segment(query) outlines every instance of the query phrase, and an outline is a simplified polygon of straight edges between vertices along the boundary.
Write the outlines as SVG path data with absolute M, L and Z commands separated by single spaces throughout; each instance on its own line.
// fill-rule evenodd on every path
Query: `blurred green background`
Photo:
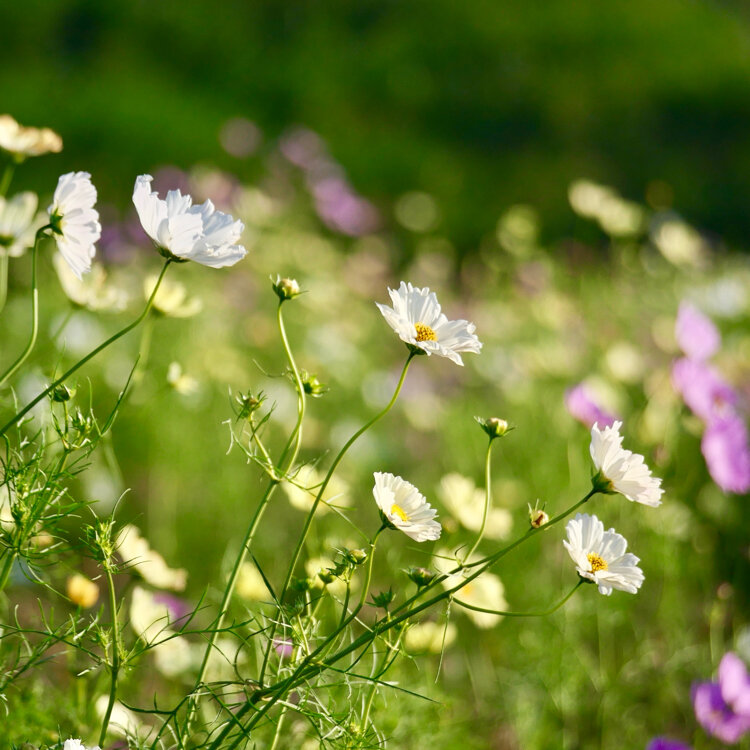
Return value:
M 550 0 L 546 3 L 434 0 L 429 2 L 359 1 L 152 2 L 145 0 L 32 0 L 1 3 L 0 103 L 22 123 L 52 126 L 65 136 L 66 148 L 57 159 L 37 160 L 16 183 L 22 186 L 76 168 L 91 171 L 105 201 L 126 202 L 135 175 L 169 162 L 184 167 L 207 160 L 249 179 L 258 171 L 257 156 L 238 163 L 221 149 L 216 135 L 228 117 L 249 117 L 270 139 L 297 123 L 319 132 L 358 190 L 385 206 L 390 197 L 414 189 L 430 191 L 443 205 L 445 228 L 461 252 L 471 251 L 507 204 L 530 201 L 542 210 L 553 235 L 569 229 L 572 218 L 564 203 L 565 186 L 574 178 L 587 177 L 614 185 L 632 200 L 648 195 L 660 208 L 673 201 L 692 222 L 740 245 L 750 229 L 746 200 L 750 189 L 750 43 L 747 5 L 737 2 L 619 0 L 603 3 Z

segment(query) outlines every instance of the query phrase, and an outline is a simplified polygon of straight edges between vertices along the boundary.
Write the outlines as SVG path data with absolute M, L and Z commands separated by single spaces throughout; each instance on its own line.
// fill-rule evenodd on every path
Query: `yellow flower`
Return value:
M 90 608 L 98 601 L 99 595 L 99 589 L 96 583 L 95 583 L 82 574 L 76 574 L 68 578 L 66 586 L 67 597 L 75 604 L 83 608 Z

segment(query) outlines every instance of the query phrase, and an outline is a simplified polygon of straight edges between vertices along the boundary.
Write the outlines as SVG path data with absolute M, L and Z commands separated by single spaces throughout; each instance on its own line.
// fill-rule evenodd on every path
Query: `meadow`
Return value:
M 252 183 L 213 167 L 161 168 L 150 183 L 134 174 L 136 207 L 103 207 L 77 236 L 76 221 L 95 204 L 66 208 L 63 184 L 38 184 L 32 197 L 11 205 L 16 178 L 36 156 L 6 140 L 0 230 L 7 291 L 0 319 L 2 458 L 0 561 L 0 739 L 12 748 L 358 748 L 381 747 L 545 748 L 748 747 L 750 681 L 741 660 L 750 660 L 748 526 L 750 459 L 746 423 L 750 391 L 750 262 L 703 235 L 655 194 L 644 204 L 626 200 L 613 188 L 580 179 L 567 190 L 571 233 L 548 240 L 543 217 L 533 204 L 507 206 L 474 254 L 460 254 L 443 228 L 444 205 L 427 191 L 404 192 L 385 208 L 356 192 L 318 134 L 297 127 L 275 141 Z M 603 593 L 596 565 L 584 575 L 563 542 L 575 512 L 593 514 L 624 537 L 644 576 L 633 589 Z M 627 499 L 612 473 L 591 461 L 594 433 L 618 422 L 624 449 L 642 457 L 664 494 L 641 477 Z M 441 321 L 393 322 L 403 281 L 435 295 L 449 321 L 468 321 L 444 335 Z M 156 222 L 152 191 L 180 190 L 217 220 L 174 209 L 183 225 Z M 419 489 L 403 502 L 434 507 L 440 526 L 376 492 L 390 474 Z M 240 162 L 254 131 L 247 120 L 231 120 L 221 132 L 228 155 Z M 720 673 L 707 709 L 700 697 L 728 653 L 739 655 L 734 694 Z

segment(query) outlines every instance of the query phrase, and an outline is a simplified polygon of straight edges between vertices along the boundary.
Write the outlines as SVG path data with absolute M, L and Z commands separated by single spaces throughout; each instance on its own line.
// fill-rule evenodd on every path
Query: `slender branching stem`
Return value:
M 116 699 L 117 683 L 120 667 L 120 638 L 115 587 L 109 561 L 105 565 L 105 572 L 109 595 L 109 602 L 112 621 L 112 652 L 109 696 L 106 710 L 103 717 L 99 740 L 99 746 L 104 745 L 111 715 Z
M 203 656 L 194 694 L 189 703 L 185 731 L 189 731 L 197 706 L 196 692 L 203 682 L 211 655 L 231 602 L 238 578 L 254 540 L 255 534 L 273 493 L 280 480 L 273 477 L 267 486 L 248 527 L 240 549 L 225 587 L 216 622 Z M 305 411 L 305 395 L 298 368 L 288 341 L 284 325 L 282 310 L 283 301 L 280 301 L 277 311 L 277 320 L 284 349 L 291 369 L 294 374 L 298 397 L 298 416 L 292 439 L 286 445 L 279 464 L 283 463 L 291 448 L 291 455 L 282 471 L 282 476 L 290 469 L 298 454 L 302 438 L 302 422 Z M 272 636 L 269 643 L 273 641 Z
M 0 377 L 0 387 L 17 371 L 26 360 L 35 346 L 38 333 L 39 304 L 38 299 L 37 268 L 38 245 L 40 241 L 45 235 L 46 230 L 50 228 L 48 225 L 39 229 L 36 234 L 31 256 L 32 273 L 31 278 L 31 319 L 32 323 L 30 336 L 26 346 L 21 354 L 5 372 Z
M 463 608 L 482 613 L 498 615 L 506 617 L 542 617 L 550 615 L 559 609 L 569 600 L 582 584 L 586 582 L 584 579 L 579 579 L 575 586 L 558 602 L 554 605 L 546 610 L 533 612 L 515 612 L 503 611 L 485 608 L 470 604 L 461 600 L 456 597 L 452 598 L 454 602 Z
M 474 544 L 464 558 L 465 561 L 469 561 L 478 547 L 483 537 L 491 503 L 491 454 L 494 438 L 490 437 L 486 451 L 485 466 L 485 501 L 480 529 Z
M 393 617 L 395 610 L 386 617 L 369 627 L 367 631 L 336 652 L 322 660 L 316 657 L 338 636 L 338 629 L 321 643 L 315 651 L 302 661 L 293 674 L 277 683 L 256 691 L 252 699 L 234 715 L 235 722 L 225 728 L 211 747 L 216 749 L 237 721 L 241 719 L 250 711 L 257 712 L 243 727 L 243 733 L 232 747 L 236 746 L 279 700 L 303 681 L 325 670 L 343 658 L 365 646 L 382 634 L 445 599 L 451 598 L 464 586 L 476 578 L 514 549 L 532 537 L 552 527 L 574 512 L 599 491 L 594 487 L 588 494 L 569 508 L 553 518 L 545 525 L 537 529 L 533 528 L 517 540 L 482 560 L 459 567 L 456 572 L 465 569 L 473 569 L 469 575 L 463 578 L 455 585 L 422 602 L 415 602 L 418 597 L 452 574 L 440 576 L 401 606 L 398 610 L 408 609 Z M 262 700 L 262 707 L 258 707 Z
M 298 562 L 300 554 L 319 504 L 330 481 L 338 465 L 349 449 L 356 441 L 356 440 L 388 413 L 395 403 L 399 395 L 407 374 L 411 362 L 415 354 L 410 352 L 402 370 L 400 377 L 392 397 L 386 406 L 351 436 L 337 454 L 319 488 L 318 492 L 306 519 L 293 554 L 281 591 L 279 599 L 283 601 L 287 591 Z M 263 681 L 263 672 L 259 681 Z
M 95 348 L 65 372 L 24 407 L 0 429 L 0 437 L 4 434 L 40 402 L 86 363 L 141 323 L 151 310 L 154 300 L 171 260 L 167 259 L 144 309 L 136 319 Z

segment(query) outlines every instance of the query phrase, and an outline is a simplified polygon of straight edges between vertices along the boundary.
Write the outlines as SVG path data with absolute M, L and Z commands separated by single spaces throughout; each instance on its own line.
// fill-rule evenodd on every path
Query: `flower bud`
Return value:
M 372 600 L 374 605 L 387 610 L 389 606 L 393 600 L 395 595 L 391 588 L 387 591 L 382 591 L 377 594 L 373 594 Z
M 74 395 L 75 391 L 62 384 L 55 388 L 52 392 L 51 397 L 54 402 L 61 403 L 69 401 L 72 397 Z
M 475 419 L 488 436 L 492 439 L 502 437 L 508 432 L 513 429 L 506 420 L 495 417 L 484 419 L 480 417 L 475 417 Z
M 352 549 L 354 550 L 349 550 L 344 554 L 347 560 L 354 565 L 360 565 L 366 561 L 367 557 L 367 552 L 362 549 Z
M 328 391 L 328 387 L 320 382 L 316 375 L 304 371 L 300 373 L 303 387 L 306 394 L 316 398 L 321 396 Z
M 284 278 L 277 277 L 275 282 L 272 286 L 274 291 L 282 302 L 288 300 L 292 299 L 300 294 L 301 292 L 298 282 L 294 279 Z
M 325 568 L 321 568 L 317 573 L 317 577 L 326 585 L 332 583 L 336 577 L 332 570 Z
M 96 604 L 99 597 L 99 587 L 92 581 L 81 574 L 76 574 L 68 578 L 66 586 L 67 597 L 75 604 L 83 608 L 89 608 Z
M 532 528 L 539 528 L 548 523 L 549 517 L 543 508 L 538 508 L 538 499 L 533 508 L 528 503 L 530 524 Z
M 239 406 L 238 419 L 245 419 L 249 420 L 252 414 L 259 409 L 265 400 L 265 395 L 261 391 L 256 396 L 249 392 L 246 394 L 238 393 L 237 400 Z
M 434 580 L 436 573 L 426 568 L 414 566 L 409 568 L 406 572 L 408 577 L 419 587 L 427 586 Z

